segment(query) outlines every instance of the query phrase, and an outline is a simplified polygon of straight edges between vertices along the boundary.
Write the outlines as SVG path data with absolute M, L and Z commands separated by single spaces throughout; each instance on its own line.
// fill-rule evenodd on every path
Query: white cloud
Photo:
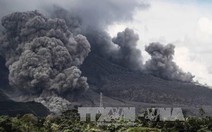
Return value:
M 207 84 L 211 86 L 212 86 L 212 81 L 211 83 L 212 75 L 212 74 L 210 74 L 205 64 L 200 60 L 193 57 L 192 56 L 189 51 L 188 48 L 184 47 L 177 47 L 175 50 L 175 55 L 174 59 L 177 64 L 186 72 L 190 72 L 196 76 L 195 79 L 195 81 L 198 81 L 203 84 Z
M 200 18 L 198 23 L 199 25 L 200 30 L 202 33 L 206 33 L 207 34 L 212 35 L 212 20 L 209 19 L 205 17 L 201 18 Z

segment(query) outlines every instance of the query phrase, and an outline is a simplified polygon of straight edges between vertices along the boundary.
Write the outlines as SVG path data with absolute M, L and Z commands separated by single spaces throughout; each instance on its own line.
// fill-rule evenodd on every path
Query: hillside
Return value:
M 184 83 L 176 81 L 169 81 L 158 78 L 151 75 L 145 74 L 139 72 L 131 71 L 125 68 L 115 64 L 94 53 L 90 53 L 83 64 L 80 68 L 83 74 L 88 78 L 88 82 L 90 87 L 88 91 L 81 95 L 77 95 L 69 94 L 67 98 L 71 101 L 73 105 L 82 106 L 99 106 L 99 93 L 102 92 L 103 94 L 103 106 L 134 106 L 138 108 L 161 107 L 182 107 L 188 114 L 193 115 L 197 115 L 200 108 L 203 108 L 208 115 L 212 115 L 212 90 L 206 87 L 189 83 Z M 11 100 L 0 90 L 0 104 L 1 108 L 0 110 L 0 114 L 6 114 L 15 115 L 19 113 L 33 113 L 41 116 L 45 115 L 49 113 L 47 109 L 42 105 L 38 103 L 32 102 L 25 103 L 19 102 L 15 102 Z M 7 81 L 5 77 L 5 72 L 1 72 L 1 76 L 4 76 L 0 80 L 2 90 L 9 87 Z M 4 68 L 3 63 L 0 68 L 2 69 Z
M 7 69 L 4 65 L 4 60 L 0 57 L 0 92 L 0 115 L 8 115 L 12 116 L 21 115 L 29 113 L 31 113 L 38 116 L 45 116 L 49 114 L 49 110 L 41 104 L 40 103 L 32 102 L 16 102 L 10 99 L 3 91 L 10 88 L 8 85 L 8 74 Z
M 118 105 L 124 105 L 140 107 L 151 107 L 155 106 L 162 107 L 164 106 L 169 107 L 175 107 L 179 106 L 190 110 L 191 113 L 197 113 L 199 108 L 203 108 L 209 113 L 207 114 L 212 114 L 211 112 L 212 100 L 211 96 L 212 94 L 212 90 L 206 87 L 190 83 L 184 83 L 176 81 L 169 81 L 158 78 L 151 75 L 143 74 L 144 73 L 130 71 L 122 67 L 112 63 L 95 54 L 90 54 L 86 59 L 84 63 L 81 68 L 84 75 L 88 77 L 88 82 L 90 86 L 88 93 L 84 95 L 91 101 L 93 105 L 98 105 L 99 99 L 99 93 L 102 92 L 104 96 L 103 100 L 105 105 Z

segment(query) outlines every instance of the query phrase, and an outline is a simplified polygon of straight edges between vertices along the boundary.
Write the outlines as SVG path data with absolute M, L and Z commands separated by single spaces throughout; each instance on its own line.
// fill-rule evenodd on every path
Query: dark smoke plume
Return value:
M 113 38 L 113 42 L 119 46 L 118 48 L 118 52 L 114 54 L 113 60 L 120 65 L 127 67 L 132 70 L 141 70 L 143 64 L 142 63 L 142 59 L 141 52 L 140 50 L 136 48 L 137 42 L 139 40 L 139 36 L 138 35 L 134 33 L 134 31 L 128 28 L 126 28 L 125 31 L 117 33 L 117 37 Z
M 91 49 L 93 53 L 96 53 L 101 56 L 115 63 L 127 68 L 131 70 L 140 70 L 141 72 L 142 66 L 142 58 L 140 50 L 136 48 L 136 44 L 139 39 L 139 35 L 135 34 L 133 30 L 127 28 L 122 32 L 118 33 L 116 38 L 111 38 L 105 30 L 106 29 L 106 25 L 98 26 L 99 25 L 100 25 L 98 20 L 94 20 L 93 24 L 94 23 L 96 23 L 96 26 L 90 25 L 89 25 L 86 20 L 86 23 L 82 23 L 85 22 L 79 17 L 73 15 L 66 10 L 63 9 L 59 7 L 55 7 L 56 9 L 52 14 L 53 17 L 58 18 L 56 17 L 66 20 L 68 27 L 69 25 L 69 30 L 70 30 L 76 34 L 81 33 L 86 36 L 91 45 Z
M 106 31 L 107 27 L 115 22 L 128 21 L 132 20 L 134 11 L 138 8 L 142 9 L 146 9 L 149 5 L 141 1 L 134 0 L 130 1 L 125 0 L 119 1 L 115 1 L 111 0 L 101 1 L 95 0 L 87 2 L 87 1 L 80 0 L 75 3 L 75 6 L 71 7 L 70 9 L 66 9 L 56 6 L 49 8 L 49 12 L 53 12 L 51 14 L 52 17 L 65 19 L 70 30 L 76 34 L 80 33 L 86 36 L 91 45 L 91 51 L 115 63 L 125 67 L 132 70 L 141 70 L 142 64 L 142 59 L 140 51 L 136 47 L 136 43 L 138 40 L 138 36 L 131 29 L 127 29 L 122 33 L 118 33 L 117 38 L 112 39 Z
M 158 77 L 164 78 L 164 79 L 181 81 L 186 82 L 192 82 L 194 77 L 191 73 L 188 72 L 188 73 L 183 72 L 176 64 L 173 60 L 174 50 L 175 46 L 171 44 L 164 46 L 162 44 L 158 43 L 151 43 L 150 45 L 145 47 L 145 50 L 151 55 L 151 59 L 147 61 L 145 65 L 145 70 L 146 68 L 147 72 Z
M 81 77 L 81 71 L 77 68 L 83 61 L 90 50 L 89 44 L 84 36 L 86 36 L 91 44 L 92 52 L 97 53 L 105 58 L 124 65 L 132 70 L 133 68 L 130 63 L 134 60 L 125 63 L 121 62 L 132 56 L 130 52 L 134 50 L 133 46 L 128 46 L 127 48 L 123 48 L 126 43 L 122 44 L 114 44 L 111 38 L 105 30 L 110 25 L 116 22 L 133 20 L 133 14 L 136 8 L 145 8 L 149 6 L 142 1 L 134 0 L 129 1 L 127 0 L 116 1 L 110 0 L 101 1 L 97 0 L 85 1 L 86 0 L 68 1 L 63 0 L 59 1 L 50 0 L 44 1 L 39 0 L 29 2 L 25 0 L 16 0 L 12 1 L 2 0 L 0 2 L 0 17 L 8 14 L 14 11 L 23 11 L 35 9 L 41 10 L 43 13 L 55 19 L 49 19 L 37 12 L 14 13 L 3 18 L 2 19 L 2 24 L 4 28 L 0 27 L 1 29 L 5 30 L 0 40 L 0 53 L 6 60 L 6 65 L 9 70 L 9 77 L 10 85 L 19 89 L 27 95 L 35 94 L 41 96 L 35 100 L 42 103 L 53 111 L 58 111 L 57 104 L 64 104 L 63 107 L 65 107 L 69 104 L 61 102 L 68 102 L 59 97 L 65 93 L 69 93 L 72 91 L 82 91 L 88 88 L 88 85 L 85 77 Z M 54 91 L 54 96 L 48 94 L 50 91 Z M 136 61 L 131 64 L 136 65 Z
M 119 53 L 118 45 L 113 43 L 111 38 L 106 31 L 108 26 L 114 23 L 133 20 L 133 16 L 134 12 L 138 9 L 147 9 L 150 5 L 144 0 L 130 0 L 132 1 L 124 0 L 106 0 L 102 1 L 96 0 L 92 0 L 86 1 L 88 0 L 65 1 L 67 0 L 56 1 L 52 0 L 42 1 L 41 0 L 33 1 L 25 7 L 23 5 L 29 2 L 22 0 L 11 2 L 4 0 L 1 1 L 3 11 L 2 15 L 6 12 L 10 12 L 14 10 L 29 10 L 29 8 L 33 8 L 38 9 L 45 13 L 54 18 L 60 18 L 65 20 L 67 25 L 69 29 L 74 35 L 81 34 L 87 37 L 88 40 L 91 44 L 91 50 L 96 53 L 107 59 L 112 61 L 118 64 L 124 64 L 123 66 L 132 70 L 137 70 L 139 66 L 134 66 L 142 59 L 138 59 L 138 56 L 134 57 L 135 58 L 130 57 L 138 53 L 140 51 L 132 52 L 128 52 L 123 51 L 123 47 Z M 126 56 L 132 60 L 125 62 L 120 62 L 126 60 Z M 14 8 L 14 4 L 17 5 Z M 42 3 L 42 6 L 39 4 Z M 129 49 L 132 51 L 132 48 Z M 125 59 L 123 59 L 125 55 Z M 123 54 L 127 53 L 126 55 Z M 118 55 L 118 57 L 115 56 Z M 120 60 L 117 59 L 120 58 Z
M 87 54 L 91 51 L 106 59 L 131 70 L 137 70 L 170 80 L 176 80 L 186 82 L 192 82 L 193 76 L 189 73 L 185 73 L 173 62 L 174 46 L 170 45 L 164 46 L 157 43 L 153 43 L 146 47 L 146 51 L 153 57 L 143 66 L 141 51 L 136 48 L 136 44 L 139 38 L 137 34 L 132 30 L 127 28 L 123 32 L 119 32 L 116 37 L 112 38 L 106 31 L 109 25 L 116 23 L 128 21 L 132 20 L 134 12 L 138 9 L 145 9 L 150 6 L 142 0 L 106 0 L 102 1 L 98 0 L 50 0 L 38 0 L 34 1 L 18 0 L 11 1 L 5 0 L 0 0 L 0 17 L 13 11 L 23 11 L 35 9 L 40 10 L 52 19 L 49 19 L 36 11 L 28 12 L 19 12 L 13 13 L 2 18 L 2 26 L 0 30 L 4 30 L 0 38 L 0 56 L 4 57 L 6 61 L 6 65 L 9 70 L 9 79 L 10 85 L 20 90 L 28 95 L 39 95 L 35 100 L 42 103 L 53 111 L 59 111 L 66 108 L 71 103 L 67 100 L 60 97 L 66 94 L 75 91 L 81 92 L 88 88 L 86 77 L 81 77 L 81 72 L 78 67 L 82 64 Z
M 87 79 L 81 76 L 81 72 L 77 66 L 81 65 L 86 57 L 90 51 L 90 45 L 86 38 L 82 35 L 73 35 L 68 29 L 64 20 L 60 19 L 49 19 L 45 17 L 41 14 L 36 11 L 29 12 L 16 12 L 6 16 L 2 18 L 2 26 L 6 29 L 4 33 L 0 39 L 0 51 L 1 55 L 6 59 L 6 65 L 9 70 L 9 81 L 10 85 L 21 90 L 23 92 L 29 95 L 32 94 L 40 95 L 47 91 L 54 91 L 55 94 L 59 96 L 66 92 L 77 91 L 83 91 L 88 88 Z

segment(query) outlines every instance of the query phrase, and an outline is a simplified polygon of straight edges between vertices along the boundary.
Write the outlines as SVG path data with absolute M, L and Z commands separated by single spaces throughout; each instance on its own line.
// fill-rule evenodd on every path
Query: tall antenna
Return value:
M 103 103 L 102 96 L 102 92 L 100 92 L 100 106 L 98 107 L 103 107 Z

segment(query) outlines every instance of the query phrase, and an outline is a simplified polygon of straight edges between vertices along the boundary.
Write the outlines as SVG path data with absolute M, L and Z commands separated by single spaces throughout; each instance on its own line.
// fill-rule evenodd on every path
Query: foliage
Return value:
M 199 118 L 195 117 L 186 118 L 186 121 L 165 122 L 157 121 L 150 121 L 143 118 L 138 118 L 134 123 L 134 125 L 129 125 L 129 122 L 125 122 L 122 120 L 112 121 L 111 124 L 104 125 L 100 125 L 95 122 L 81 122 L 79 115 L 76 110 L 70 110 L 65 112 L 60 115 L 50 115 L 46 117 L 37 117 L 31 114 L 27 114 L 22 116 L 11 117 L 7 116 L 0 116 L 0 132 L 151 132 L 161 132 L 159 131 L 166 132 L 203 132 L 212 131 L 212 118 L 208 117 L 203 117 Z M 119 125 L 114 124 L 118 123 Z

